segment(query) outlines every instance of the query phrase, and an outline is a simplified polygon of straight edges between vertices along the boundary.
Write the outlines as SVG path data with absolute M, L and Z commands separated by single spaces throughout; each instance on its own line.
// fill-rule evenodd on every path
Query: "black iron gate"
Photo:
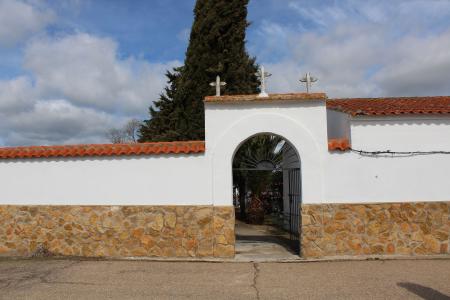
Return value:
M 288 178 L 289 190 L 288 188 L 289 196 L 289 228 L 290 238 L 292 245 L 293 249 L 300 255 L 300 235 L 299 231 L 300 223 L 300 217 L 301 195 L 301 174 L 300 169 L 288 169 Z

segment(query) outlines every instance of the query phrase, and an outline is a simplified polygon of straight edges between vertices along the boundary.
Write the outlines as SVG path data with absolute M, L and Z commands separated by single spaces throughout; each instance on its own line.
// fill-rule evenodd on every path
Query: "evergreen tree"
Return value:
M 247 20 L 247 7 L 249 0 L 197 0 L 194 12 L 195 18 L 185 59 L 184 66 L 167 73 L 168 85 L 158 101 L 154 102 L 154 107 L 149 108 L 150 119 L 145 121 L 140 130 L 140 141 L 204 140 L 204 111 L 203 100 L 205 96 L 214 94 L 214 89 L 208 84 L 214 81 L 218 74 L 227 84 L 222 94 L 250 94 L 258 92 L 259 81 L 255 75 L 257 68 L 254 58 L 250 58 L 245 48 L 245 31 L 249 24 Z

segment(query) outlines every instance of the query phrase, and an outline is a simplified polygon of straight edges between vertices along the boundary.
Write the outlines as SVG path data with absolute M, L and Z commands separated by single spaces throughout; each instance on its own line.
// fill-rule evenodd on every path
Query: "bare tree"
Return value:
M 125 139 L 125 137 L 123 131 L 123 130 L 115 128 L 111 128 L 113 129 L 109 129 L 106 134 L 110 142 L 114 144 L 119 144 L 124 143 Z
M 140 127 L 141 123 L 139 120 L 135 119 L 130 119 L 121 129 L 115 128 L 109 129 L 107 132 L 107 136 L 110 142 L 114 144 L 125 143 L 137 143 L 138 139 L 138 131 Z
M 125 125 L 123 131 L 124 129 L 125 136 L 127 141 L 133 143 L 137 143 L 138 139 L 138 131 L 140 127 L 141 123 L 139 120 L 135 119 L 130 119 Z

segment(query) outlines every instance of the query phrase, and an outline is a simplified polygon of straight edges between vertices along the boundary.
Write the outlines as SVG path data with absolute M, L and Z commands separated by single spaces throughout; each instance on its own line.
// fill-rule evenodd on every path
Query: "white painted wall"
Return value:
M 187 155 L 157 155 L 129 157 L 75 158 L 8 160 L 0 160 L 0 204 L 87 205 L 232 205 L 232 161 L 234 153 L 246 139 L 260 133 L 275 133 L 287 139 L 300 155 L 302 174 L 302 203 L 353 203 L 431 201 L 450 201 L 450 155 L 432 155 L 408 157 L 384 157 L 380 158 L 364 157 L 354 153 L 327 152 L 327 140 L 331 128 L 340 128 L 332 135 L 342 132 L 351 133 L 352 148 L 373 151 L 379 150 L 410 151 L 450 150 L 450 117 L 418 117 L 350 118 L 346 129 L 339 114 L 328 114 L 328 122 L 338 122 L 327 126 L 327 111 L 323 100 L 314 101 L 218 104 L 206 103 L 206 153 Z
M 401 116 L 391 117 L 355 117 L 351 119 L 352 148 L 357 149 L 364 149 L 372 151 L 376 150 L 411 151 L 450 150 L 450 116 Z
M 351 152 L 341 153 L 329 153 L 325 170 L 326 202 L 335 203 L 431 201 L 450 201 L 450 155 L 425 155 L 409 157 L 365 157 Z M 450 117 L 446 116 L 438 117 L 414 117 L 399 116 L 395 117 L 356 117 L 351 119 L 351 132 L 352 148 L 371 151 L 385 150 L 398 151 L 411 151 L 450 150 Z
M 0 204 L 55 205 L 199 205 L 211 205 L 211 181 L 208 172 L 210 168 L 207 164 L 204 153 L 191 155 L 158 155 L 127 157 L 77 158 L 45 159 L 41 158 L 21 160 L 0 160 Z

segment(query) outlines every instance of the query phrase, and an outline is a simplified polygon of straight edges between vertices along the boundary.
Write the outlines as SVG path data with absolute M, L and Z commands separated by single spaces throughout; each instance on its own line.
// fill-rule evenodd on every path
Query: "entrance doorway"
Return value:
M 236 257 L 246 259 L 298 259 L 300 252 L 300 243 L 299 234 L 301 198 L 301 178 L 300 159 L 294 147 L 283 137 L 273 134 L 259 134 L 244 141 L 236 151 L 233 161 L 233 201 L 236 217 Z

